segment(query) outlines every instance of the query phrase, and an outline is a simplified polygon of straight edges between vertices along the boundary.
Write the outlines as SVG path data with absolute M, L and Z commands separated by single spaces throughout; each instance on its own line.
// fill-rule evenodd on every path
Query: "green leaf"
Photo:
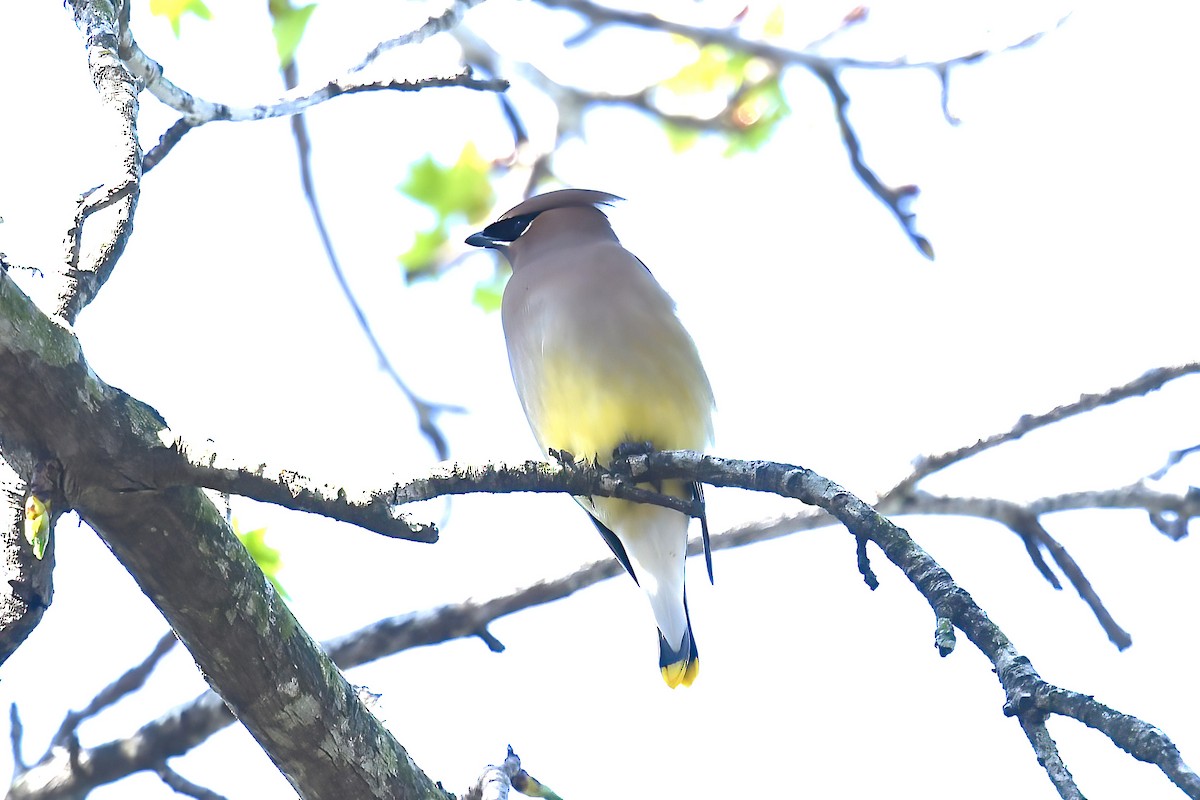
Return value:
M 460 215 L 470 222 L 480 222 L 490 212 L 495 199 L 490 180 L 491 163 L 482 158 L 473 142 L 467 142 L 455 164 L 449 167 L 443 166 L 428 156 L 410 166 L 410 175 L 398 189 L 408 197 L 433 209 L 441 222 L 454 215 Z
M 413 246 L 397 258 L 404 269 L 406 282 L 410 284 L 418 280 L 434 277 L 437 264 L 437 256 L 443 246 L 448 240 L 448 232 L 440 226 L 432 230 L 416 232 Z
M 468 142 L 463 148 L 455 164 L 447 168 L 428 155 L 411 165 L 406 180 L 397 188 L 401 193 L 432 210 L 436 218 L 433 228 L 415 233 L 413 246 L 399 257 L 407 282 L 436 276 L 440 253 L 448 240 L 451 227 L 464 221 L 475 223 L 481 222 L 490 213 L 495 199 L 490 180 L 491 164 L 481 156 L 473 142 Z
M 210 20 L 212 16 L 210 11 L 201 0 L 150 0 L 150 11 L 152 15 L 166 17 L 171 25 L 174 35 L 178 38 L 181 32 L 181 20 L 184 14 L 190 13 L 204 20 Z
M 746 60 L 744 56 L 731 54 L 729 50 L 719 45 L 706 45 L 700 49 L 695 60 L 684 66 L 673 76 L 661 82 L 659 86 L 679 95 L 699 94 L 717 91 L 732 91 L 739 84 L 741 70 Z
M 777 76 L 768 80 L 746 93 L 734 110 L 734 122 L 741 126 L 739 131 L 730 135 L 726 157 L 744 152 L 754 152 L 761 148 L 771 136 L 779 123 L 791 113 Z
M 696 128 L 682 126 L 665 120 L 662 124 L 662 128 L 667 137 L 669 145 L 675 154 L 681 154 L 691 149 L 699 141 L 701 134 Z
M 776 126 L 790 111 L 779 85 L 777 76 L 770 76 L 768 64 L 745 53 L 734 53 L 719 45 L 707 45 L 698 49 L 696 58 L 671 77 L 660 83 L 659 87 L 682 98 L 714 95 L 724 104 L 734 104 L 727 111 L 732 129 L 725 133 L 728 155 L 759 149 L 770 137 Z M 678 153 L 689 149 L 700 136 L 700 132 L 664 122 L 663 128 L 673 149 Z M 782 24 L 781 15 L 773 15 L 771 22 L 776 27 Z
M 275 589 L 278 594 L 286 600 L 290 600 L 290 596 L 279 581 L 277 575 L 284 564 L 279 550 L 270 546 L 266 542 L 266 528 L 260 528 L 244 532 L 240 531 L 237 519 L 233 518 L 232 523 L 233 531 L 239 538 L 243 545 Z
M 785 26 L 785 10 L 783 4 L 779 4 L 772 9 L 763 25 L 763 37 L 769 39 L 777 39 L 783 35 Z
M 290 0 L 271 0 L 269 7 L 272 18 L 272 30 L 275 41 L 281 68 L 291 64 L 311 16 L 316 7 L 315 3 L 298 7 L 291 6 Z
M 500 309 L 504 288 L 507 282 L 507 273 L 497 271 L 490 279 L 479 282 L 475 287 L 473 294 L 472 302 L 485 312 L 492 313 Z

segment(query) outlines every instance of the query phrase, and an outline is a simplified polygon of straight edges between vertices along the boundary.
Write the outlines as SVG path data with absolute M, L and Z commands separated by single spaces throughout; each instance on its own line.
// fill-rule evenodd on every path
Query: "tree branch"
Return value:
M 10 706 L 10 739 L 11 753 L 14 765 L 14 779 L 26 771 L 28 767 L 24 759 L 22 750 L 23 726 L 17 705 L 14 701 Z
M 172 789 L 175 793 L 202 800 L 226 800 L 225 797 L 204 787 L 187 780 L 164 763 L 157 768 L 156 772 L 166 786 Z
M 1118 747 L 1139 760 L 1159 767 L 1169 779 L 1190 798 L 1200 798 L 1200 778 L 1183 760 L 1177 748 L 1161 730 L 1135 717 L 1120 713 L 1088 696 L 1039 681 L 1029 682 L 1023 697 L 1026 706 L 1072 718 L 1104 734 Z
M 341 95 L 380 90 L 417 91 L 427 88 L 456 86 L 481 91 L 505 91 L 508 87 L 507 81 L 496 79 L 476 79 L 467 68 L 449 76 L 431 76 L 407 80 L 395 79 L 360 80 L 354 76 L 383 51 L 374 52 L 362 63 L 340 76 L 336 76 L 320 84 L 291 89 L 278 98 L 249 106 L 233 106 L 203 99 L 177 86 L 165 76 L 163 67 L 143 52 L 126 28 L 121 37 L 121 58 L 127 67 L 160 102 L 181 113 L 191 126 L 196 126 L 215 121 L 253 121 L 297 114 L 313 106 Z M 417 34 L 431 24 L 434 19 L 410 35 L 418 38 L 408 39 L 401 37 L 389 41 L 403 44 L 422 40 Z M 455 5 L 472 5 L 461 1 Z M 386 42 L 376 47 L 385 47 Z
M 69 742 L 76 739 L 76 731 L 79 725 L 125 697 L 140 689 L 161 660 L 173 647 L 178 642 L 173 631 L 168 631 L 160 639 L 146 659 L 126 672 L 115 681 L 106 687 L 81 711 L 68 713 L 52 741 L 52 747 L 67 747 Z
M 209 449 L 194 453 L 180 440 L 174 440 L 169 447 L 150 451 L 137 469 L 142 489 L 163 489 L 182 486 L 201 487 L 311 513 L 346 522 L 385 536 L 427 543 L 437 542 L 438 534 L 435 526 L 412 522 L 402 515 L 394 515 L 384 490 L 354 489 L 315 482 L 293 470 L 285 468 L 272 468 L 263 463 L 253 467 L 218 461 L 219 456 Z
M 847 114 L 850 99 L 840 79 L 840 71 L 847 69 L 886 70 L 907 69 L 929 70 L 939 77 L 941 86 L 940 103 L 944 116 L 951 125 L 958 122 L 948 111 L 948 83 L 950 71 L 955 67 L 976 63 L 992 55 L 997 51 L 981 50 L 942 61 L 910 61 L 904 58 L 886 61 L 822 56 L 810 50 L 798 50 L 741 37 L 734 28 L 717 28 L 693 26 L 668 20 L 649 13 L 612 8 L 586 0 L 537 0 L 544 7 L 570 10 L 588 19 L 593 27 L 616 24 L 682 36 L 700 45 L 715 45 L 756 57 L 772 65 L 777 73 L 785 66 L 795 66 L 808 70 L 824 84 L 832 99 L 840 133 L 854 172 L 875 197 L 881 201 L 895 217 L 915 247 L 928 258 L 933 259 L 933 245 L 915 230 L 915 216 L 909 209 L 909 204 L 919 191 L 915 185 L 904 185 L 894 188 L 884 184 L 863 159 L 860 142 Z M 1027 47 L 1038 41 L 1045 33 L 1038 32 L 1015 44 L 1002 48 L 1001 52 Z M 692 127 L 698 127 L 696 119 L 671 120 Z M 640 100 L 631 94 L 624 101 L 636 103 Z M 851 15 L 846 24 L 862 19 Z
M 7 436 L 0 424 L 0 511 L 0 547 L 3 551 L 4 564 L 0 587 L 0 664 L 4 663 L 28 637 L 41 621 L 52 600 L 55 557 L 53 536 L 48 542 L 40 560 L 25 537 L 25 499 L 32 492 L 41 492 L 40 496 L 50 502 L 51 529 L 55 518 L 61 514 L 61 507 L 54 507 L 58 494 L 58 472 L 52 463 L 36 461 L 32 453 Z
M 334 276 L 358 324 L 375 355 L 380 367 L 405 396 L 416 415 L 419 429 L 430 443 L 439 461 L 449 458 L 449 445 L 437 422 L 438 415 L 444 411 L 463 411 L 460 407 L 432 403 L 418 396 L 399 375 L 375 335 L 342 269 L 317 199 L 310 161 L 311 147 L 304 114 L 298 113 L 291 117 L 293 136 L 297 145 L 299 169 L 302 189 L 309 206 L 312 218 Z M 283 70 L 286 89 L 294 89 L 298 81 L 297 65 L 293 59 Z
M 973 444 L 937 455 L 920 457 L 916 462 L 911 474 L 881 496 L 880 503 L 887 502 L 890 497 L 909 493 L 917 483 L 932 474 L 990 448 L 1019 439 L 1027 433 L 1074 416 L 1133 397 L 1143 396 L 1159 389 L 1168 382 L 1187 375 L 1200 373 L 1200 362 L 1190 362 L 1177 366 L 1156 368 L 1127 383 L 1109 389 L 1101 393 L 1081 395 L 1077 401 L 1060 406 L 1038 415 L 1024 415 L 1007 431 L 980 439 Z
M 448 31 L 458 25 L 466 11 L 482 2 L 484 0 L 456 0 L 439 16 L 430 18 L 418 28 L 410 32 L 382 42 L 372 48 L 360 63 L 349 69 L 350 73 L 361 72 L 385 52 L 400 47 L 419 43 L 439 33 Z
M 116 177 L 105 185 L 85 192 L 79 198 L 74 223 L 66 235 L 67 259 L 64 287 L 60 290 L 57 314 L 72 325 L 79 312 L 92 301 L 108 278 L 124 250 L 130 236 L 140 190 L 142 156 L 136 129 L 139 87 L 136 80 L 122 62 L 118 54 L 121 22 L 117 15 L 128 9 L 123 3 L 100 3 L 93 0 L 70 0 L 76 25 L 85 37 L 90 73 L 103 107 L 112 119 L 111 126 L 116 134 L 121 156 Z M 81 264 L 82 226 L 91 215 L 109 208 L 114 208 L 110 227 L 104 231 L 100 243 Z
M 1060 756 L 1055 741 L 1050 735 L 1045 723 L 1045 715 L 1038 711 L 1019 715 L 1018 719 L 1035 752 L 1038 762 L 1047 772 L 1048 776 L 1063 800 L 1086 800 Z
M 307 637 L 205 497 L 192 488 L 161 488 L 144 482 L 147 458 L 165 453 L 179 463 L 178 452 L 159 444 L 166 427 L 155 411 L 100 381 L 85 363 L 74 336 L 41 314 L 5 273 L 0 275 L 0 430 L 19 451 L 46 453 L 62 464 L 65 500 L 104 540 L 162 612 L 229 705 L 305 797 L 386 796 L 392 785 L 410 785 L 418 794 L 434 796 L 437 791 L 359 701 L 355 692 Z M 1150 725 L 1044 681 L 964 589 L 906 533 L 842 487 L 802 467 L 765 461 L 740 461 L 684 452 L 653 452 L 614 459 L 609 471 L 567 459 L 558 466 L 533 464 L 517 470 L 508 490 L 564 491 L 625 497 L 640 484 L 678 478 L 793 497 L 834 517 L 856 537 L 873 542 L 904 573 L 935 611 L 935 643 L 944 654 L 953 650 L 952 624 L 991 660 L 1006 698 L 1005 714 L 1019 715 L 1033 709 L 1070 716 L 1100 730 L 1137 758 L 1153 763 L 1193 797 L 1200 797 L 1200 780 L 1183 762 L 1170 739 Z M 454 467 L 441 477 L 394 487 L 388 499 L 394 502 L 468 491 L 504 489 L 491 468 L 472 470 Z M 297 704 L 325 709 L 328 717 L 347 721 L 357 732 L 335 731 L 299 711 Z M 486 621 L 477 606 L 472 613 L 455 612 L 464 636 L 486 633 Z M 52 773 L 41 763 L 20 776 L 24 796 Z M 228 598 L 228 606 L 213 608 L 213 598 Z M 315 749 L 324 754 L 317 764 L 310 756 Z M 74 751 L 76 772 L 85 761 Z M 596 568 L 616 571 L 615 563 Z
M 248 121 L 299 114 L 308 108 L 342 94 L 380 90 L 415 91 L 426 88 L 457 86 L 478 90 L 504 92 L 509 84 L 501 79 L 476 79 L 467 68 L 453 76 L 429 77 L 412 80 L 364 81 L 354 77 L 377 59 L 382 53 L 400 46 L 418 43 L 457 24 L 464 12 L 482 0 L 455 0 L 452 6 L 439 16 L 430 18 L 416 30 L 380 43 L 373 48 L 360 63 L 323 85 L 303 88 L 291 84 L 283 97 L 249 107 L 235 107 L 205 100 L 176 85 L 166 77 L 163 67 L 142 50 L 127 27 L 123 29 L 120 44 L 121 58 L 131 71 L 160 102 L 184 115 L 166 131 L 144 160 L 143 170 L 148 171 L 162 161 L 189 130 L 212 121 Z
M 391 510 L 397 506 L 456 494 L 479 493 L 546 492 L 590 496 L 614 497 L 659 505 L 696 517 L 701 513 L 697 503 L 636 486 L 621 476 L 595 469 L 581 462 L 551 463 L 528 461 L 520 465 L 488 464 L 476 467 L 456 464 L 435 467 L 428 475 L 380 488 L 356 488 L 317 482 L 286 468 L 272 468 L 262 463 L 255 467 L 219 462 L 217 454 L 207 450 L 194 453 L 178 438 L 168 447 L 149 450 L 127 468 L 127 475 L 135 484 L 128 490 L 151 491 L 183 486 L 201 487 L 324 516 L 349 523 L 389 537 L 428 543 L 437 541 L 438 534 L 435 525 L 413 522 Z
M 157 440 L 166 427 L 156 411 L 101 381 L 86 363 L 74 335 L 42 314 L 5 273 L 0 272 L 0 429 L 8 442 L 25 451 L 48 454 L 62 464 L 65 502 L 106 544 L 164 616 L 214 687 L 301 795 L 308 798 L 442 796 L 356 695 L 325 654 L 304 631 L 203 492 L 188 487 L 153 491 L 138 482 L 139 463 L 148 453 L 168 451 Z M 32 797 L 50 776 L 40 764 L 23 773 L 9 796 Z M 76 760 L 75 771 L 92 768 Z
M 470 600 L 384 619 L 323 644 L 332 659 L 344 670 L 415 647 L 432 645 L 459 638 L 486 637 L 489 624 L 502 617 L 558 599 L 622 573 L 619 564 L 612 558 L 587 564 L 569 573 L 485 600 Z M 801 514 L 739 526 L 711 537 L 712 550 L 722 550 L 834 524 L 834 511 L 862 513 L 861 501 L 828 489 L 834 485 L 798 467 L 762 462 L 733 462 L 686 453 L 656 453 L 616 467 L 625 470 L 624 481 L 700 475 L 714 484 L 785 493 L 795 496 L 825 486 L 820 509 L 809 509 Z M 900 560 L 913 559 L 904 571 L 931 603 L 937 617 L 990 644 L 984 651 L 998 666 L 1009 707 L 1047 686 L 1028 664 L 961 589 L 905 533 L 870 512 L 864 524 L 854 523 L 854 534 L 887 546 Z M 105 765 L 106 781 L 116 780 L 135 771 L 155 768 L 157 754 L 180 755 L 235 720 L 210 692 L 142 728 L 130 739 L 114 741 L 81 751 L 87 761 Z M 1136 752 L 1126 747 L 1130 736 L 1145 736 L 1146 728 L 1113 726 L 1120 747 L 1176 773 L 1176 783 L 1187 782 L 1189 772 L 1165 737 Z M 459 476 L 446 486 L 461 491 L 472 472 L 480 474 L 479 483 L 492 486 L 504 467 L 473 470 L 449 468 Z M 65 781 L 66 755 L 60 750 L 50 752 L 38 766 Z M 952 629 L 939 623 L 935 630 L 935 644 L 944 655 L 954 648 Z M 1053 743 L 1036 730 L 1031 742 L 1040 760 L 1046 758 Z M 1063 781 L 1061 758 L 1043 761 L 1057 787 Z M 572 478 L 553 465 L 543 465 L 564 491 Z M 923 503 L 932 497 L 919 493 L 906 513 L 926 513 Z M 869 525 L 880 520 L 888 537 L 871 534 Z M 689 557 L 703 553 L 699 539 L 689 545 Z M 524 469 L 517 469 L 518 483 L 531 480 Z M 1064 706 L 1075 719 L 1087 710 Z M 1031 735 L 1027 716 L 1021 716 L 1023 728 Z M 578 471 L 595 471 L 593 467 L 579 466 Z M 1098 724 L 1109 724 L 1101 713 Z M 928 511 L 943 507 L 934 502 Z M 1065 713 L 1047 706 L 1047 712 Z

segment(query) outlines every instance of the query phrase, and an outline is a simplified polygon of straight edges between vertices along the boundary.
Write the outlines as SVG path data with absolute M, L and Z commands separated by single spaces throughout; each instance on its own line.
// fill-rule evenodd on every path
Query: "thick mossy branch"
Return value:
M 322 649 L 309 638 L 205 494 L 194 487 L 158 488 L 153 481 L 153 454 L 179 454 L 159 442 L 166 425 L 152 408 L 101 381 L 87 364 L 72 333 L 41 313 L 4 272 L 0 272 L 0 373 L 0 427 L 7 447 L 60 464 L 62 501 L 97 533 L 162 613 L 215 689 L 305 798 L 378 797 L 439 797 L 443 795 L 413 764 L 407 754 L 360 701 Z M 38 778 L 59 779 L 35 766 L 20 776 L 9 797 L 39 797 Z

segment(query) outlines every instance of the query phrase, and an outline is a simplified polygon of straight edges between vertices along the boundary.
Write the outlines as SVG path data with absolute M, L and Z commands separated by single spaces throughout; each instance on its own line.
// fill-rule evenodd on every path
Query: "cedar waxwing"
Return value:
M 701 450 L 711 441 L 712 390 L 693 341 L 676 316 L 674 303 L 641 261 L 621 245 L 599 205 L 622 199 L 600 191 L 569 189 L 543 194 L 521 203 L 465 242 L 503 252 L 514 270 L 502 297 L 502 322 L 515 386 L 533 433 L 544 452 L 551 448 L 607 465 L 618 445 L 649 442 L 657 449 Z M 690 685 L 698 672 L 698 659 L 687 607 L 684 579 L 689 517 L 663 507 L 608 498 L 578 498 L 618 560 L 649 597 L 658 628 L 661 672 L 668 686 Z M 679 497 L 702 501 L 699 485 L 673 480 L 651 488 Z M 702 526 L 710 580 L 711 565 L 706 524 Z

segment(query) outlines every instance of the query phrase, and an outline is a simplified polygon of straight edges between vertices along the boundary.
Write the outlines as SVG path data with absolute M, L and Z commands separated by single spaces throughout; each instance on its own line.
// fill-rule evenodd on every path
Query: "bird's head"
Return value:
M 578 229 L 582 231 L 599 223 L 611 233 L 607 220 L 597 208 L 623 199 L 615 195 L 595 190 L 565 189 L 539 195 L 524 201 L 503 214 L 498 220 L 464 240 L 469 245 L 494 249 L 504 253 L 515 268 L 518 255 L 521 249 L 537 240 L 547 241 L 558 234 L 571 234 Z

